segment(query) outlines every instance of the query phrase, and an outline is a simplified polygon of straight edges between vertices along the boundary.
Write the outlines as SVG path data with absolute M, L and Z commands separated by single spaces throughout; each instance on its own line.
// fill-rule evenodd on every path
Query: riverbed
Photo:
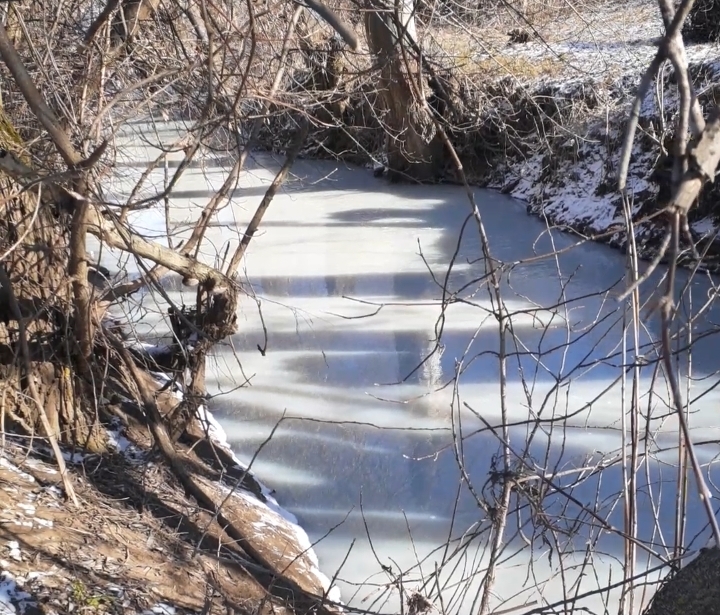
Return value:
M 522 510 L 509 516 L 491 604 L 500 609 L 525 605 L 521 612 L 621 580 L 624 541 L 602 523 L 624 529 L 622 491 L 625 481 L 619 455 L 630 421 L 622 422 L 631 402 L 634 353 L 630 311 L 617 298 L 625 287 L 626 257 L 617 250 L 549 229 L 541 219 L 528 216 L 523 202 L 479 188 L 473 194 L 492 257 L 504 267 L 497 280 L 488 276 L 477 221 L 462 187 L 390 185 L 367 170 L 326 161 L 300 161 L 271 205 L 248 251 L 242 274 L 245 292 L 238 313 L 239 332 L 215 353 L 208 366 L 210 405 L 237 453 L 275 493 L 280 504 L 295 514 L 314 542 L 323 571 L 339 585 L 345 603 L 373 611 L 398 613 L 398 593 L 419 590 L 449 614 L 477 612 L 477 588 L 489 560 L 490 523 L 487 508 L 498 504 L 503 440 L 509 437 L 513 469 L 519 475 L 552 477 L 554 488 L 535 478 L 523 483 L 545 490 L 515 489 Z M 644 308 L 638 338 L 640 350 L 639 406 L 653 418 L 638 427 L 652 462 L 638 461 L 639 519 L 637 534 L 652 552 L 667 556 L 662 545 L 673 541 L 677 450 L 676 420 L 663 404 L 667 396 L 662 376 L 654 376 L 653 341 L 660 338 L 657 314 Z M 213 155 L 188 170 L 172 192 L 166 215 L 163 204 L 130 216 L 136 228 L 161 241 L 178 243 L 227 172 L 232 159 Z M 250 159 L 230 202 L 211 223 L 199 257 L 214 264 L 235 247 L 283 158 L 260 153 Z M 683 393 L 693 399 L 691 422 L 699 441 L 719 440 L 715 386 L 720 360 L 712 334 L 697 341 L 692 358 L 693 381 L 682 378 Z M 126 135 L 113 196 L 125 195 L 158 151 Z M 163 341 L 165 301 L 146 293 L 126 307 L 142 340 Z M 692 494 L 686 542 L 697 549 L 708 540 L 703 513 Z M 713 279 L 696 275 L 690 284 L 693 311 L 714 296 Z M 711 333 L 720 314 L 712 305 L 689 330 L 695 338 Z M 195 294 L 171 277 L 165 286 L 172 302 L 192 302 Z M 618 601 L 617 590 L 580 599 L 576 604 L 600 612 L 603 600 Z M 180 156 L 151 174 L 148 193 L 161 188 Z M 660 270 L 642 286 L 643 301 L 658 293 L 664 271 Z M 719 446 L 713 442 L 697 447 L 704 464 L 712 463 Z M 637 570 L 658 565 L 658 559 L 638 549 Z M 162 125 L 157 139 L 170 139 L 177 127 Z M 137 276 L 136 263 L 113 267 Z M 689 321 L 686 293 L 680 320 Z M 148 134 L 148 126 L 137 124 L 128 130 Z M 679 272 L 679 285 L 690 278 L 689 272 Z M 399 590 L 398 572 L 407 571 Z M 684 355 L 677 366 L 687 373 Z

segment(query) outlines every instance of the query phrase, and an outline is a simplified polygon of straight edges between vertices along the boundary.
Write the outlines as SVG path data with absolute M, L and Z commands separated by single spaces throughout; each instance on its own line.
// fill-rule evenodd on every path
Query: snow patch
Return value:
M 12 574 L 6 571 L 0 571 L 0 615 L 23 615 L 28 607 L 35 604 L 35 600 L 31 600 L 31 595 L 21 590 Z
M 26 515 L 30 516 L 34 516 L 36 511 L 36 509 L 34 505 L 22 503 L 20 501 L 18 504 L 17 502 L 17 507 L 21 509 Z
M 145 453 L 131 442 L 125 435 L 124 430 L 120 425 L 116 425 L 115 427 L 107 430 L 108 443 L 120 454 L 124 456 L 129 462 L 135 464 L 144 463 L 146 459 Z
M 9 550 L 9 557 L 17 561 L 21 561 L 22 559 L 21 551 L 19 545 L 18 541 L 8 541 L 7 546 Z
M 0 467 L 2 467 L 17 474 L 28 482 L 35 482 L 34 477 L 24 472 L 17 467 L 8 460 L 0 453 Z
M 175 615 L 176 611 L 175 607 L 164 603 L 159 603 L 148 610 L 143 611 L 141 615 Z
M 234 490 L 234 495 L 241 498 L 248 504 L 254 507 L 263 509 L 261 514 L 267 524 L 271 526 L 283 526 L 291 528 L 300 547 L 306 554 L 312 565 L 312 569 L 307 572 L 315 577 L 326 592 L 329 599 L 337 603 L 341 603 L 341 596 L 339 588 L 331 585 L 330 579 L 319 569 L 319 561 L 306 532 L 300 525 L 297 517 L 280 506 L 276 499 L 272 495 L 272 491 L 262 483 L 258 481 L 262 494 L 267 502 L 262 502 L 251 493 L 241 489 Z M 196 416 L 202 427 L 215 444 L 226 450 L 230 455 L 238 468 L 249 471 L 249 466 L 240 461 L 230 447 L 227 435 L 225 431 L 206 406 L 200 405 L 197 410 Z M 226 494 L 231 490 L 224 485 L 220 485 Z
M 145 353 L 151 357 L 159 356 L 167 353 L 170 347 L 166 345 L 157 345 L 143 342 L 138 345 Z
M 701 236 L 709 236 L 717 232 L 719 226 L 709 217 L 692 223 L 691 228 L 694 232 Z
M 183 393 L 176 381 L 165 373 L 161 372 L 150 371 L 149 373 L 155 378 L 163 385 L 169 385 L 171 391 L 174 396 L 181 402 L 184 398 Z
M 196 412 L 196 416 L 202 427 L 215 444 L 223 448 L 231 457 L 238 468 L 245 471 L 250 471 L 250 466 L 240 461 L 235 454 L 228 442 L 227 434 L 211 413 L 206 407 L 201 405 Z M 298 520 L 296 516 L 281 507 L 272 495 L 273 491 L 256 478 L 261 490 L 262 495 L 266 498 L 267 502 L 264 504 L 271 510 L 277 513 L 292 524 L 298 524 Z
M 337 603 L 341 603 L 341 596 L 339 588 L 331 585 L 330 579 L 320 571 L 318 559 L 308 535 L 298 522 L 295 516 L 281 508 L 273 498 L 271 505 L 262 502 L 249 492 L 242 489 L 233 490 L 233 496 L 240 498 L 248 505 L 258 509 L 263 521 L 254 523 L 255 529 L 261 530 L 267 527 L 276 527 L 280 526 L 288 528 L 293 532 L 295 540 L 310 561 L 312 566 L 306 573 L 314 576 L 326 593 L 329 599 Z M 230 493 L 230 489 L 223 485 L 222 488 L 225 493 Z M 295 519 L 291 522 L 288 517 Z
M 29 466 L 39 470 L 46 474 L 50 475 L 54 475 L 58 473 L 56 469 L 53 468 L 46 463 L 41 460 L 34 458 L 29 458 L 25 460 L 25 464 Z
M 80 465 L 85 461 L 86 455 L 82 453 L 75 451 L 61 451 L 64 460 L 68 463 L 75 465 Z

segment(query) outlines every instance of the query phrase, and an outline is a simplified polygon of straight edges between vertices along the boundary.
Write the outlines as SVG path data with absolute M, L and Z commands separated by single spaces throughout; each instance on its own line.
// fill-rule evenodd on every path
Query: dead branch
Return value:
M 285 162 L 271 183 L 250 222 L 226 270 L 226 274 L 229 278 L 234 279 L 238 268 L 250 242 L 254 236 L 261 222 L 277 191 L 284 182 L 307 137 L 309 127 L 309 123 L 305 117 L 295 142 L 287 154 Z
M 181 275 L 186 279 L 195 279 L 203 283 L 211 282 L 216 292 L 234 287 L 234 282 L 212 267 L 203 264 L 194 259 L 178 253 L 161 245 L 148 241 L 139 235 L 111 220 L 106 219 L 93 203 L 89 203 L 87 224 L 89 232 L 101 239 L 109 246 L 131 253 L 138 257 L 147 259 Z M 79 195 L 75 195 L 78 202 L 85 199 Z
M 352 50 L 356 51 L 359 47 L 358 38 L 354 31 L 341 20 L 334 11 L 330 9 L 321 2 L 317 0 L 304 0 L 305 4 L 314 11 L 334 29 L 339 34 Z
M 99 204 L 94 203 L 86 197 L 59 185 L 51 178 L 44 177 L 20 161 L 7 151 L 5 156 L 0 156 L 0 169 L 27 186 L 41 183 L 49 188 L 52 196 L 76 208 L 80 205 L 86 204 L 86 230 L 106 242 L 108 246 L 132 253 L 138 257 L 147 259 L 189 279 L 196 279 L 203 283 L 212 282 L 214 287 L 218 292 L 232 287 L 234 282 L 213 268 L 158 244 L 148 241 L 119 222 L 115 217 L 108 213 L 109 220 L 99 208 Z

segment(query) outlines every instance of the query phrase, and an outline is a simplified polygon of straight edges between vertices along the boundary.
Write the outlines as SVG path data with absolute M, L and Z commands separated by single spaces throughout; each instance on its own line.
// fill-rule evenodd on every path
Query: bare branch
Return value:
M 67 134 L 60 126 L 58 119 L 46 103 L 26 69 L 23 62 L 9 38 L 4 26 L 0 23 L 0 56 L 8 67 L 24 97 L 40 122 L 48 132 L 62 157 L 68 166 L 72 168 L 81 163 L 82 157 L 77 151 L 71 142 Z
M 687 213 L 697 199 L 704 184 L 709 181 L 713 182 L 720 159 L 720 109 L 716 108 L 708 121 L 698 142 L 689 150 L 689 161 L 688 168 L 675 190 L 670 204 L 683 214 Z
M 141 258 L 145 258 L 153 262 L 179 274 L 188 279 L 196 279 L 203 283 L 212 283 L 216 291 L 233 288 L 234 282 L 213 268 L 163 246 L 149 241 L 125 227 L 105 218 L 93 203 L 88 203 L 87 222 L 88 231 L 104 241 L 108 246 L 132 253 Z M 85 199 L 79 195 L 74 196 L 79 202 Z

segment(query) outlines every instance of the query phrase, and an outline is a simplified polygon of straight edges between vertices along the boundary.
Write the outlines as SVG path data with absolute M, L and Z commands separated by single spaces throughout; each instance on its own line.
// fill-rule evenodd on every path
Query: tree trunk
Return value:
M 46 415 L 53 435 L 60 441 L 96 451 L 103 450 L 104 440 L 93 419 L 95 412 L 83 407 L 83 396 L 77 389 L 80 385 L 73 364 L 76 351 L 73 330 L 73 299 L 71 283 L 68 274 L 68 214 L 58 211 L 44 199 L 39 198 L 37 188 L 24 191 L 14 180 L 0 172 L 0 200 L 2 207 L 0 218 L 0 267 L 9 285 L 0 287 L 0 380 L 3 384 L 4 408 L 11 423 L 17 423 L 23 430 L 49 436 L 42 424 L 41 413 Z M 0 145 L 5 152 L 20 151 L 22 143 L 0 108 Z M 24 327 L 18 326 L 18 311 Z
M 414 17 L 411 4 L 408 0 L 402 0 L 398 10 L 373 5 L 374 10 L 368 10 L 365 15 L 366 34 L 370 49 L 379 62 L 380 72 L 379 89 L 387 144 L 386 149 L 389 170 L 396 176 L 405 177 L 422 181 L 435 179 L 440 163 L 442 145 L 436 134 L 424 100 L 419 100 L 418 95 L 423 96 L 424 85 L 419 78 L 420 72 L 407 37 L 401 42 L 399 34 L 404 31 L 412 40 L 416 39 Z
M 114 50 L 125 44 L 127 54 L 131 52 L 134 41 L 134 36 L 143 21 L 150 19 L 157 8 L 159 4 L 159 0 L 127 0 L 120 3 L 120 9 L 118 10 L 112 23 L 112 46 Z
M 668 580 L 664 584 L 657 592 L 650 607 L 645 611 L 644 615 L 720 615 L 720 549 L 713 547 L 701 551 L 697 558 L 685 566 Z

